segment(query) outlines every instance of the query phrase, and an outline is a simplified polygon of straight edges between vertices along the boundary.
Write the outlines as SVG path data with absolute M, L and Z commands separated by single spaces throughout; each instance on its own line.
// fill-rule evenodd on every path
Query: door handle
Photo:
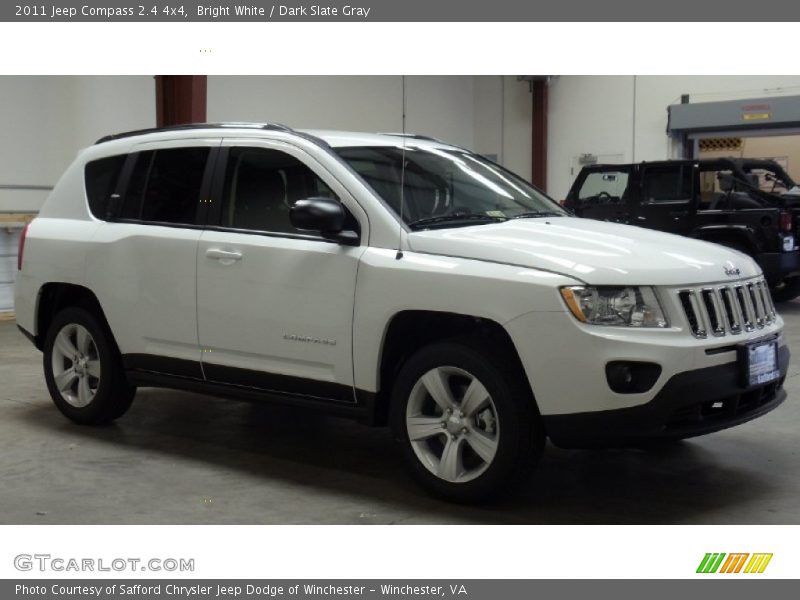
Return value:
M 222 261 L 237 261 L 242 259 L 242 253 L 237 251 L 229 251 L 216 248 L 211 248 L 206 251 L 206 257 L 212 259 L 216 259 Z

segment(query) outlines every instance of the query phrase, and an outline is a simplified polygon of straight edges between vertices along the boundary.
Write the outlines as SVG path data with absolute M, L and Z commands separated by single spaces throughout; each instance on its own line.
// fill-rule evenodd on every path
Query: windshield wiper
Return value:
M 447 215 L 442 215 L 420 219 L 408 223 L 408 226 L 413 229 L 417 229 L 434 224 L 455 223 L 465 221 L 474 221 L 493 222 L 506 220 L 505 218 L 492 216 L 478 213 L 455 213 Z
M 564 214 L 560 212 L 552 211 L 533 211 L 521 213 L 509 218 L 513 219 L 528 218 L 534 218 L 552 216 L 564 216 Z

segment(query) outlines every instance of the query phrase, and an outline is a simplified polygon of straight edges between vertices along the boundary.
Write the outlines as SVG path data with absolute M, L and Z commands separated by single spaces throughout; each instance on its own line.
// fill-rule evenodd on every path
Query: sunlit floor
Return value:
M 387 431 L 290 408 L 237 403 L 193 394 L 151 389 L 140 390 L 130 412 L 113 425 L 99 428 L 79 427 L 67 421 L 50 402 L 41 373 L 41 356 L 17 330 L 14 322 L 0 322 L 0 523 L 268 523 L 655 523 L 772 524 L 800 523 L 800 437 L 800 301 L 779 307 L 787 323 L 787 336 L 794 358 L 786 384 L 790 398 L 771 414 L 741 426 L 658 450 L 563 451 L 548 445 L 537 473 L 519 493 L 488 507 L 457 507 L 430 498 L 409 478 Z

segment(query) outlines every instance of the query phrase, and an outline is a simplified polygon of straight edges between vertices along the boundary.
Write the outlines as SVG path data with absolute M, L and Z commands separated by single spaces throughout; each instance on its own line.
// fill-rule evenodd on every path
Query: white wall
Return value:
M 574 157 L 582 153 L 603 154 L 622 154 L 624 161 L 656 160 L 674 157 L 678 151 L 666 136 L 667 106 L 679 102 L 681 94 L 689 94 L 692 102 L 714 101 L 791 94 L 800 94 L 800 76 L 562 76 L 551 79 L 549 91 L 548 190 L 555 198 L 564 198 L 572 181 L 571 170 Z
M 403 83 L 401 76 L 208 76 L 208 121 L 273 121 L 299 128 L 323 128 L 373 132 L 377 131 L 398 132 L 402 130 Z M 407 76 L 406 81 L 406 131 L 432 136 L 486 154 L 496 154 L 505 165 L 526 177 L 530 176 L 530 135 L 531 103 L 527 84 L 518 82 L 514 77 L 486 76 Z
M 52 186 L 80 149 L 105 134 L 155 125 L 155 89 L 152 77 L 14 76 L 0 76 L 0 157 L 0 185 L 29 185 Z M 43 191 L 0 190 L 0 211 L 37 210 L 48 193 Z

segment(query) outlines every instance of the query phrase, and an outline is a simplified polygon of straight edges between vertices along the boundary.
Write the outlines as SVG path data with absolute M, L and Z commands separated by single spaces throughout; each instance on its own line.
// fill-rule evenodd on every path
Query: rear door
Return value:
M 688 234 L 692 227 L 692 218 L 695 208 L 694 195 L 696 188 L 697 171 L 696 166 L 692 161 L 667 161 L 642 164 L 641 170 L 639 196 L 635 219 L 632 223 L 644 227 L 677 234 Z
M 201 379 L 196 306 L 196 264 L 197 248 L 205 217 L 203 200 L 210 182 L 213 152 L 220 140 L 186 140 L 139 145 L 128 158 L 121 177 L 121 189 L 115 200 L 110 219 L 99 228 L 93 240 L 95 251 L 90 253 L 87 264 L 87 276 L 91 289 L 96 291 L 121 350 L 126 367 Z
M 631 204 L 631 197 L 629 190 L 632 169 L 629 165 L 587 167 L 579 174 L 567 200 L 567 207 L 574 211 L 577 216 L 598 220 L 626 223 L 630 222 Z

